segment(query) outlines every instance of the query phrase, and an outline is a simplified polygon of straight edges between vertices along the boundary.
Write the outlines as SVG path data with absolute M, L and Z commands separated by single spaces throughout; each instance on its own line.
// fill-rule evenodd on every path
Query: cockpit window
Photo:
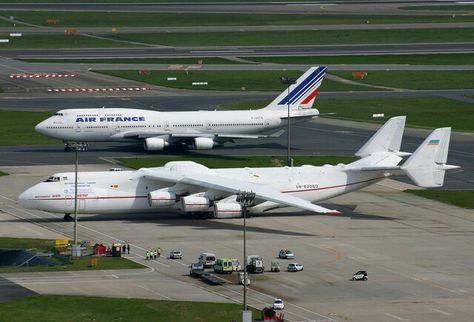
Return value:
M 60 177 L 52 176 L 50 177 L 46 180 L 43 182 L 58 182 L 60 181 Z
M 57 112 L 54 114 L 57 116 L 63 116 L 63 113 Z

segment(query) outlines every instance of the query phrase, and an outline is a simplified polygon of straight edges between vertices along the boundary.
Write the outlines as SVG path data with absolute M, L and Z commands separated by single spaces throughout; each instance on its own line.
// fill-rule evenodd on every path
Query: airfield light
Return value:
M 287 125 L 287 164 L 288 166 L 292 166 L 292 161 L 290 153 L 290 101 L 289 97 L 290 93 L 290 89 L 291 85 L 296 83 L 296 79 L 295 78 L 287 77 L 280 77 L 280 79 L 281 83 L 287 85 L 288 92 L 287 101 L 287 111 L 288 113 L 287 118 L 288 116 Z
M 256 195 L 253 191 L 239 191 L 237 195 L 236 201 L 240 204 L 242 208 L 243 226 L 243 247 L 244 269 L 244 274 L 243 283 L 244 287 L 243 298 L 243 316 L 244 322 L 250 313 L 250 321 L 251 319 L 251 312 L 247 311 L 247 303 L 246 299 L 247 287 L 246 283 L 247 279 L 247 270 L 246 247 L 246 221 L 247 207 L 251 205 L 255 199 Z

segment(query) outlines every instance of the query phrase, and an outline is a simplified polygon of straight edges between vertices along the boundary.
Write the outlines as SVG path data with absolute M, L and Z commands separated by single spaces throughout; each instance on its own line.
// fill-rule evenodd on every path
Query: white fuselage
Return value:
M 324 200 L 362 188 L 385 178 L 384 173 L 375 171 L 367 172 L 346 172 L 343 165 L 334 166 L 327 165 L 320 167 L 311 166 L 275 168 L 254 168 L 212 169 L 215 174 L 230 178 L 264 184 L 283 193 L 287 193 L 312 202 Z M 79 172 L 78 177 L 78 212 L 83 213 L 95 214 L 157 212 L 173 209 L 179 210 L 179 202 L 168 207 L 150 207 L 147 198 L 149 192 L 169 187 L 173 190 L 173 184 L 152 179 L 144 178 L 143 173 L 139 171 Z M 54 181 L 40 183 L 30 188 L 19 197 L 20 203 L 26 207 L 61 213 L 72 213 L 74 209 L 74 173 L 58 173 L 53 176 Z M 249 208 L 250 213 L 260 213 L 279 207 L 276 203 L 266 201 Z M 201 193 L 206 193 L 207 189 L 198 187 L 188 187 L 186 191 L 182 191 L 182 195 L 193 195 Z M 220 200 L 224 198 L 236 198 L 228 195 L 217 196 L 215 200 Z
M 239 111 L 201 111 L 163 112 L 135 109 L 108 108 L 106 109 L 72 109 L 60 111 L 55 115 L 40 123 L 36 126 L 36 130 L 45 135 L 65 141 L 89 142 L 112 141 L 133 141 L 150 137 L 172 135 L 187 135 L 194 137 L 207 136 L 217 134 L 255 134 L 283 127 L 287 124 L 286 119 L 281 119 L 287 115 L 287 110 L 267 110 L 263 109 Z M 317 110 L 303 111 L 316 117 Z M 291 116 L 298 116 L 298 112 L 294 111 Z

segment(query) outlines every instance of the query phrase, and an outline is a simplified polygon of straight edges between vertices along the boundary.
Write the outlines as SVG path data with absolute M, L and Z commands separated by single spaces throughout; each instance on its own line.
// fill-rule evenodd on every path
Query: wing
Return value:
M 263 185 L 246 181 L 232 179 L 213 174 L 206 174 L 192 173 L 186 174 L 178 173 L 174 173 L 164 169 L 141 169 L 145 177 L 156 180 L 161 181 L 184 184 L 202 187 L 207 189 L 211 189 L 236 194 L 241 191 L 252 191 L 256 194 L 256 198 L 306 210 L 321 213 L 340 214 L 339 211 L 329 209 L 313 204 L 306 200 L 287 194 L 282 193 Z
M 132 131 L 120 132 L 111 136 L 114 138 L 137 139 L 144 139 L 152 137 L 163 137 L 169 139 L 175 139 L 179 141 L 179 139 L 191 139 L 199 137 L 205 137 L 215 139 L 219 140 L 219 138 L 228 140 L 235 139 L 255 139 L 273 137 L 279 137 L 285 130 L 280 130 L 271 134 L 250 134 L 228 133 L 224 134 L 214 133 L 201 133 L 197 132 L 193 133 L 171 133 L 167 132 L 141 131 L 134 130 Z

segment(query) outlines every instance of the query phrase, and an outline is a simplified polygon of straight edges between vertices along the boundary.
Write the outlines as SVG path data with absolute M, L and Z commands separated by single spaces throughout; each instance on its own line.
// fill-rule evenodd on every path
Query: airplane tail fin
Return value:
M 311 108 L 320 89 L 323 79 L 326 75 L 327 67 L 322 66 L 320 67 L 312 67 L 306 71 L 303 75 L 298 78 L 295 83 L 289 86 L 289 90 L 285 89 L 281 94 L 263 109 L 275 110 L 282 109 L 287 109 L 288 105 L 293 109 L 309 109 Z
M 390 118 L 355 154 L 357 156 L 363 158 L 377 152 L 393 152 L 400 156 L 409 155 L 406 153 L 400 152 L 400 147 L 405 125 L 406 116 L 399 116 Z
M 441 187 L 444 182 L 445 171 L 459 168 L 459 166 L 450 165 L 446 165 L 449 146 L 451 130 L 450 127 L 435 129 L 424 141 L 411 156 L 402 166 L 401 169 L 416 185 L 427 188 L 437 187 Z

